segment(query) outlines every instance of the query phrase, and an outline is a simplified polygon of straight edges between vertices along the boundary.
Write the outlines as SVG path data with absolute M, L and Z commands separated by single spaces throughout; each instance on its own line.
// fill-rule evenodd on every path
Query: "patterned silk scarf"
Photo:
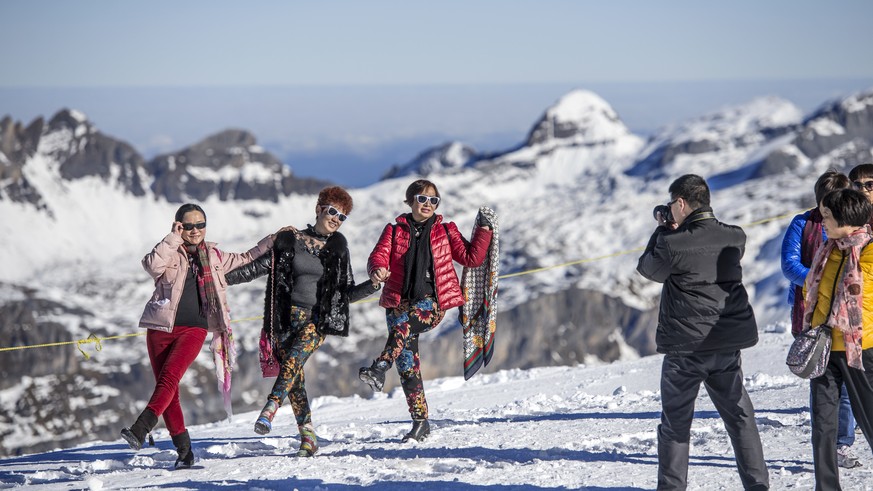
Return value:
M 219 312 L 219 307 L 218 296 L 211 270 L 208 252 L 205 242 L 201 241 L 193 252 L 189 247 L 188 252 L 194 259 L 191 264 L 195 267 L 195 272 L 197 280 L 197 288 L 200 299 L 200 313 L 208 320 L 209 314 L 213 314 Z
M 227 325 L 227 331 L 213 333 L 213 338 L 210 346 L 213 356 L 219 391 L 222 391 L 224 406 L 229 420 L 232 416 L 231 395 L 232 368 L 236 358 L 236 351 L 231 326 Z M 191 265 L 195 270 L 195 274 L 197 281 L 197 288 L 200 299 L 200 313 L 208 320 L 210 314 L 220 313 L 218 295 L 211 269 L 208 252 L 205 242 L 201 241 L 196 247 L 189 245 L 186 249 L 192 259 Z M 216 248 L 216 253 L 220 256 L 220 252 Z
M 842 274 L 835 277 L 836 286 L 831 303 L 830 313 L 824 323 L 841 332 L 845 343 L 848 366 L 864 371 L 861 358 L 862 354 L 862 321 L 863 273 L 860 268 L 860 252 L 872 239 L 870 226 L 866 225 L 845 238 L 835 239 L 829 238 L 817 251 L 805 284 L 807 291 L 805 300 L 806 306 L 803 321 L 803 331 L 811 329 L 812 319 L 824 270 L 834 246 L 846 255 Z
M 802 231 L 800 247 L 800 260 L 802 265 L 808 268 L 811 266 L 815 253 L 821 245 L 823 241 L 822 223 L 822 218 L 821 214 L 817 208 L 813 208 L 810 213 Z M 795 286 L 794 299 L 792 311 L 792 334 L 796 337 L 802 330 L 805 305 L 802 286 Z

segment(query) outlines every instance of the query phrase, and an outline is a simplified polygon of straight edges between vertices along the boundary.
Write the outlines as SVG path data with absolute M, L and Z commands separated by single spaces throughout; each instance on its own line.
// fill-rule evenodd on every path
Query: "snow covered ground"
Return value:
M 657 474 L 656 429 L 660 413 L 659 382 L 661 355 L 605 365 L 543 368 L 489 373 L 487 368 L 465 383 L 461 376 L 426 382 L 433 428 L 431 438 L 422 443 L 399 443 L 410 424 L 401 390 L 367 399 L 323 397 L 313 400 L 314 419 L 322 448 L 313 459 L 293 457 L 299 442 L 290 407 L 283 407 L 276 416 L 273 432 L 265 437 L 252 433 L 255 412 L 236 415 L 232 421 L 189 428 L 199 461 L 193 469 L 172 471 L 176 454 L 163 426 L 156 433 L 157 446 L 133 453 L 123 441 L 95 442 L 70 449 L 0 460 L 0 488 L 55 489 L 253 489 L 342 491 L 363 489 L 394 490 L 552 490 L 557 489 L 620 490 L 654 489 Z M 783 324 L 763 328 L 759 345 L 743 352 L 746 386 L 754 403 L 773 490 L 813 488 L 807 383 L 791 375 L 784 366 L 784 356 L 791 338 Z M 700 392 L 693 429 L 689 476 L 690 490 L 741 490 L 728 437 L 704 390 Z M 873 490 L 873 452 L 860 433 L 854 448 L 864 466 L 840 473 L 844 490 Z

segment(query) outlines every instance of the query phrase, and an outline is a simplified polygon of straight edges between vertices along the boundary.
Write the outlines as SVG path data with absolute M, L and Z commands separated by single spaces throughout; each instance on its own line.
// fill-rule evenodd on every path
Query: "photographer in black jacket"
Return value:
M 669 187 L 671 198 L 667 210 L 660 206 L 654 210 L 659 224 L 639 261 L 637 269 L 645 278 L 663 283 L 656 337 L 657 351 L 664 354 L 661 378 L 662 413 L 658 433 L 658 490 L 687 488 L 690 431 L 696 398 L 702 382 L 723 421 L 732 443 L 741 480 L 745 489 L 768 490 L 769 479 L 751 401 L 743 385 L 740 350 L 755 345 L 758 340 L 756 321 L 743 284 L 740 261 L 744 253 L 746 235 L 740 227 L 723 224 L 716 219 L 710 206 L 710 192 L 705 180 L 699 176 L 689 174 L 676 179 Z

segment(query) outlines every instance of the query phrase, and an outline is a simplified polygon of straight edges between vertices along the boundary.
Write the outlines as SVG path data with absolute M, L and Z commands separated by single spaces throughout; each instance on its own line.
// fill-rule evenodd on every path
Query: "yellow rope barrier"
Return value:
M 102 341 L 126 338 L 145 335 L 145 332 L 127 334 L 100 338 L 91 333 L 88 338 L 71 341 L 0 348 L 0 352 L 37 348 L 71 345 L 75 344 L 87 361 L 91 357 L 82 349 L 82 345 L 94 343 L 96 351 L 102 351 Z M 644 251 L 644 247 L 637 248 L 620 251 L 610 254 L 578 260 L 502 275 L 497 278 L 505 279 L 537 273 L 606 259 L 637 252 Z M 750 227 L 794 216 L 807 210 L 801 210 L 794 212 L 767 218 L 742 225 L 744 227 Z M 263 315 L 230 321 L 233 323 L 244 322 L 263 319 Z M 379 300 L 376 298 L 365 299 L 354 303 L 367 303 Z

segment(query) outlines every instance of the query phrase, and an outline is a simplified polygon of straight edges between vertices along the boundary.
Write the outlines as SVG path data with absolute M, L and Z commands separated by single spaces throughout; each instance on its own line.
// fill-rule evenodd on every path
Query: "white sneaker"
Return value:
M 842 445 L 837 448 L 837 456 L 838 466 L 849 469 L 862 466 L 861 462 L 858 459 L 851 451 L 851 447 L 847 445 Z

